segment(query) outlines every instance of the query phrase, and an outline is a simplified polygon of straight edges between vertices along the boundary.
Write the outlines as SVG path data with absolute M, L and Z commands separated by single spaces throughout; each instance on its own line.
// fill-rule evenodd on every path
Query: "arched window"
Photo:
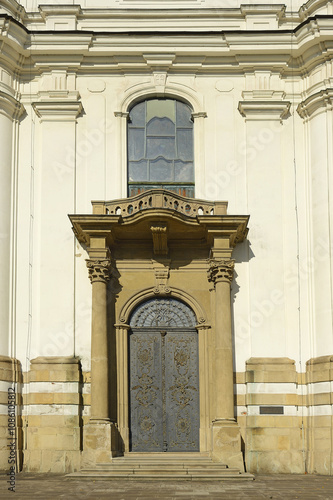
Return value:
M 143 101 L 133 106 L 129 113 L 128 134 L 128 195 L 133 196 L 145 190 L 155 188 L 164 188 L 185 196 L 194 197 L 193 131 L 192 110 L 187 104 L 173 99 L 159 99 L 155 98 Z

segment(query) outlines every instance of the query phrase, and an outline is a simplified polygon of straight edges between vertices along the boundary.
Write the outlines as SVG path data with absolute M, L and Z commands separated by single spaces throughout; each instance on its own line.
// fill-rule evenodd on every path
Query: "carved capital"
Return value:
M 233 278 L 234 270 L 234 266 L 235 260 L 222 260 L 208 259 L 209 266 L 208 275 L 208 280 L 214 283 L 221 282 L 227 282 L 231 284 Z
M 111 263 L 109 260 L 87 259 L 86 263 L 88 270 L 90 280 L 92 284 L 95 282 L 101 282 L 106 283 L 110 280 L 111 276 Z

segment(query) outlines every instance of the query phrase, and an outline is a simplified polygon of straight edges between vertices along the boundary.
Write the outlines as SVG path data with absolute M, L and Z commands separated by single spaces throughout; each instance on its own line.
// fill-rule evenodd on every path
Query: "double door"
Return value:
M 172 329 L 162 330 L 157 328 L 133 329 L 129 337 L 129 370 L 130 436 L 130 450 L 138 452 L 182 452 L 199 451 L 199 393 L 198 370 L 198 333 L 192 329 Z

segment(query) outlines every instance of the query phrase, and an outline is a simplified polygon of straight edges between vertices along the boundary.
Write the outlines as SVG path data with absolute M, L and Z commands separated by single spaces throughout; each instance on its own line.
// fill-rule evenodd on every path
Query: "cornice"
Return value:
M 30 31 L 8 15 L 0 15 L 0 43 L 3 41 L 1 55 L 21 73 L 31 72 L 30 55 L 33 61 L 35 71 L 39 72 L 45 68 L 67 68 L 89 72 L 101 70 L 109 72 L 146 71 L 150 72 L 152 68 L 161 67 L 170 71 L 181 71 L 189 73 L 214 73 L 224 71 L 231 71 L 238 74 L 267 66 L 272 66 L 282 73 L 293 71 L 293 75 L 300 76 L 311 67 L 325 60 L 331 60 L 333 51 L 333 16 L 317 16 L 308 19 L 293 30 L 274 30 L 262 31 L 246 30 L 212 31 L 133 31 L 124 32 L 58 31 Z M 18 60 L 20 56 L 25 58 L 19 67 Z M 93 57 L 94 65 L 90 64 Z M 170 55 L 170 46 L 173 50 Z
M 21 5 L 15 0 L 1 0 L 0 9 L 0 14 L 2 10 L 3 11 L 4 11 L 10 15 L 16 20 L 24 23 L 26 18 L 26 13 L 25 8 Z
M 333 88 L 329 88 L 316 93 L 309 97 L 298 105 L 297 110 L 298 114 L 304 119 L 310 119 L 314 114 L 328 110 L 333 110 Z

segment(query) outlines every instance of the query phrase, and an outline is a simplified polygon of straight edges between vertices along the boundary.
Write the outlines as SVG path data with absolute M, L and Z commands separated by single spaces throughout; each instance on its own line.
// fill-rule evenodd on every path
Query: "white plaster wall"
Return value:
M 291 85 L 276 72 L 244 70 L 236 75 L 221 71 L 177 72 L 176 65 L 167 80 L 170 95 L 187 97 L 196 111 L 206 111 L 207 118 L 195 119 L 196 155 L 196 193 L 203 198 L 229 201 L 229 214 L 251 214 L 248 240 L 235 249 L 236 277 L 232 287 L 233 321 L 236 369 L 243 372 L 247 358 L 258 356 L 284 356 L 295 359 L 301 369 L 310 357 L 332 353 L 331 261 L 328 249 L 309 267 L 309 259 L 316 258 L 318 243 L 331 241 L 331 201 L 328 192 L 332 177 L 332 116 L 321 112 L 305 124 L 295 111 L 297 105 L 309 89 L 316 92 L 323 84 L 325 71 L 315 71 L 300 84 L 300 78 Z M 126 197 L 126 119 L 118 114 L 127 110 L 136 89 L 150 94 L 155 91 L 154 76 L 135 67 L 118 71 L 108 66 L 94 74 L 89 67 L 81 69 L 79 75 L 66 75 L 65 68 L 52 71 L 39 59 L 40 73 L 32 83 L 20 85 L 26 113 L 19 126 L 19 154 L 17 246 L 16 356 L 23 362 L 39 355 L 80 355 L 85 369 L 89 370 L 90 342 L 91 287 L 85 264 L 86 250 L 75 241 L 67 215 L 73 213 L 91 213 L 91 201 Z M 237 109 L 243 91 L 270 90 L 289 94 L 282 98 L 291 102 L 290 114 L 281 121 L 244 118 Z M 30 105 L 40 99 L 38 91 L 78 91 L 84 111 L 75 119 L 41 120 Z M 9 196 L 10 172 L 7 167 L 11 157 L 12 126 L 0 115 L 2 177 L 5 181 L 1 198 L 4 233 L 9 232 Z M 9 312 L 8 275 L 4 269 L 1 307 Z M 8 352 L 6 336 L 2 336 L 1 353 Z M 4 262 L 9 260 L 7 239 L 3 248 Z M 26 7 L 33 11 L 37 4 L 31 2 Z M 95 8 L 103 5 L 94 1 Z

